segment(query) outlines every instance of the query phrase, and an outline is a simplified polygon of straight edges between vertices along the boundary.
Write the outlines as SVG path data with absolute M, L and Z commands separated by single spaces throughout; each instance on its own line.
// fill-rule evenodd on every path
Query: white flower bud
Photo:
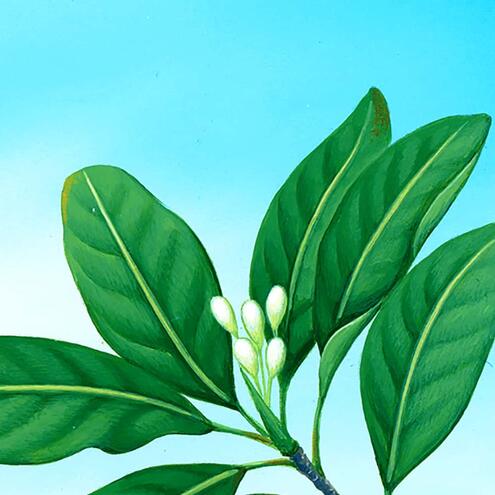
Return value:
M 211 311 L 217 322 L 227 331 L 237 338 L 238 336 L 238 328 L 236 319 L 234 311 L 229 301 L 225 298 L 221 296 L 216 296 L 211 299 L 210 304 Z
M 266 359 L 269 376 L 272 378 L 276 377 L 280 372 L 285 364 L 286 356 L 286 346 L 281 338 L 275 337 L 268 343 L 266 354 Z
M 236 340 L 234 346 L 234 354 L 241 367 L 246 371 L 254 378 L 258 375 L 258 356 L 256 351 L 252 343 L 249 339 L 241 338 Z
M 270 324 L 272 328 L 274 333 L 276 334 L 279 326 L 285 314 L 287 307 L 287 294 L 284 288 L 276 284 L 270 291 L 267 298 L 266 303 L 266 310 Z
M 264 340 L 264 332 L 265 320 L 263 312 L 259 304 L 253 300 L 246 300 L 241 307 L 241 315 L 244 326 L 249 336 L 258 348 L 260 351 L 263 346 Z

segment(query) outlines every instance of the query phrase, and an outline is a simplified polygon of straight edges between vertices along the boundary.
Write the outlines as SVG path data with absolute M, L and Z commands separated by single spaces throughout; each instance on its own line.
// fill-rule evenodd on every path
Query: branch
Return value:
M 312 482 L 316 489 L 317 489 L 325 495 L 339 495 L 338 493 L 331 483 L 323 476 L 319 474 L 300 446 L 294 455 L 293 454 L 290 458 L 296 467 L 297 470 Z

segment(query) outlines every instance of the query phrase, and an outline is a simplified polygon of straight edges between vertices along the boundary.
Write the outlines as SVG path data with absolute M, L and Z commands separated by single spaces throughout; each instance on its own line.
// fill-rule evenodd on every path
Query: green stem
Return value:
M 257 375 L 254 377 L 254 381 L 257 389 L 260 394 L 260 395 L 264 395 L 263 394 L 260 383 L 258 376 Z
M 393 491 L 394 490 L 390 490 L 386 488 L 384 490 L 384 495 L 392 495 Z
M 250 463 L 244 464 L 243 466 L 247 471 L 266 467 L 283 466 L 294 467 L 294 463 L 290 459 L 286 458 L 277 458 L 273 459 L 264 461 L 258 461 Z
M 238 412 L 245 418 L 247 422 L 263 436 L 268 437 L 268 434 L 263 426 L 246 411 L 240 403 L 238 403 L 236 407 L 237 407 Z
M 325 401 L 325 397 L 319 396 L 315 413 L 313 426 L 312 441 L 312 462 L 316 470 L 322 475 L 325 475 L 321 464 L 320 447 L 320 430 L 321 418 L 323 407 Z
M 254 440 L 272 448 L 276 448 L 268 437 L 252 432 L 239 429 L 211 421 L 214 431 L 231 434 L 248 438 Z
M 280 419 L 285 428 L 286 426 L 287 428 L 287 413 L 286 406 L 287 402 L 288 386 L 284 384 L 282 384 L 279 380 L 279 390 L 280 412 Z
M 261 370 L 262 386 L 263 392 L 261 396 L 266 397 L 267 390 L 266 385 L 266 379 L 264 362 L 262 349 L 258 349 L 258 356 Z
M 272 391 L 273 377 L 269 376 L 268 379 L 267 393 L 266 394 L 265 401 L 270 408 L 271 406 L 271 397 Z

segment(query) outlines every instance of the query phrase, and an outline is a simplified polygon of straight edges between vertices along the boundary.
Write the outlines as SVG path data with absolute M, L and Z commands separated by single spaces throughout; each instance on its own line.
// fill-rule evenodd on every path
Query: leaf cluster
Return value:
M 338 493 L 325 478 L 319 451 L 322 410 L 334 375 L 357 337 L 371 323 L 362 356 L 360 381 L 363 409 L 385 492 L 391 494 L 402 480 L 440 445 L 456 425 L 468 405 L 495 337 L 495 224 L 486 225 L 448 241 L 411 269 L 424 243 L 459 194 L 477 163 L 491 123 L 487 115 L 451 116 L 426 125 L 392 143 L 388 106 L 380 91 L 372 87 L 349 117 L 297 166 L 274 197 L 263 220 L 254 246 L 249 283 L 250 297 L 262 305 L 275 285 L 286 289 L 288 306 L 277 333 L 286 345 L 286 362 L 278 377 L 280 396 L 279 409 L 272 408 L 242 369 L 242 375 L 258 414 L 258 419 L 247 413 L 236 392 L 231 335 L 218 324 L 211 312 L 210 301 L 221 294 L 219 281 L 205 248 L 189 226 L 128 173 L 115 167 L 99 165 L 81 169 L 66 180 L 61 198 L 65 254 L 74 279 L 96 329 L 117 355 L 111 355 L 77 345 L 39 338 L 0 337 L 0 464 L 36 464 L 56 461 L 91 446 L 113 454 L 127 452 L 168 434 L 201 435 L 216 431 L 247 437 L 280 451 L 282 458 L 242 465 L 198 464 L 158 466 L 133 473 L 93 493 L 100 494 L 233 495 L 247 472 L 266 466 L 296 467 L 326 493 Z M 314 417 L 312 460 L 306 467 L 297 461 L 304 453 L 287 426 L 286 402 L 291 380 L 314 345 L 320 353 L 318 402 Z M 241 430 L 209 420 L 188 398 L 197 399 L 237 411 L 247 420 L 249 430 Z M 268 324 L 264 330 L 267 341 L 275 336 Z

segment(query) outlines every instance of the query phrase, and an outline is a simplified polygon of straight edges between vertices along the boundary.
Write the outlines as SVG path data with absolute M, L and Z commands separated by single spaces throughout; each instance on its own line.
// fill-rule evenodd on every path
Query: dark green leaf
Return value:
M 311 306 L 313 296 L 317 249 L 326 228 L 332 219 L 342 198 L 349 187 L 370 161 L 387 147 L 390 141 L 390 126 L 388 110 L 384 96 L 373 87 L 346 121 L 301 162 L 274 197 L 265 216 L 256 241 L 251 268 L 250 281 L 251 296 L 263 305 L 271 286 L 278 284 L 284 286 L 288 292 L 288 312 L 281 333 L 287 345 L 288 351 L 286 364 L 279 380 L 287 384 L 314 344 L 314 338 Z
M 365 345 L 361 367 L 361 392 L 366 419 L 384 485 L 391 490 L 412 470 L 441 444 L 460 419 L 470 400 L 495 336 L 495 223 L 463 235 L 443 245 L 411 271 L 391 294 L 373 323 Z
M 150 192 L 124 171 L 110 166 L 96 166 L 84 169 L 70 176 L 65 183 L 62 200 L 65 251 L 72 273 L 94 323 L 103 337 L 121 356 L 161 377 L 181 392 L 194 397 L 231 407 L 236 403 L 234 387 L 230 336 L 218 326 L 210 313 L 209 304 L 211 297 L 220 293 L 220 288 L 210 261 L 203 247 L 184 221 L 163 206 Z
M 89 447 L 95 447 L 110 453 L 121 453 L 135 449 L 158 437 L 172 433 L 189 434 L 204 434 L 212 430 L 211 425 L 194 406 L 155 377 L 117 357 L 77 345 L 45 339 L 20 337 L 0 337 L 0 464 L 37 464 L 61 459 Z
M 433 202 L 426 213 L 423 217 L 416 233 L 413 250 L 416 255 L 419 252 L 424 243 L 439 222 L 443 217 L 466 183 L 478 160 L 480 153 L 477 153 L 466 166 L 438 196 Z
M 472 169 L 486 138 L 491 120 L 485 115 L 449 117 L 430 124 L 415 131 L 394 144 L 372 163 L 353 185 L 342 202 L 320 246 L 318 264 L 314 308 L 318 343 L 321 351 L 334 332 L 378 304 L 404 274 L 428 235 L 448 209 Z
M 234 495 L 247 470 L 240 466 L 217 464 L 191 464 L 189 465 L 177 465 L 159 466 L 146 469 L 128 475 L 96 491 L 91 495 L 119 495 L 123 494 L 142 495 Z

